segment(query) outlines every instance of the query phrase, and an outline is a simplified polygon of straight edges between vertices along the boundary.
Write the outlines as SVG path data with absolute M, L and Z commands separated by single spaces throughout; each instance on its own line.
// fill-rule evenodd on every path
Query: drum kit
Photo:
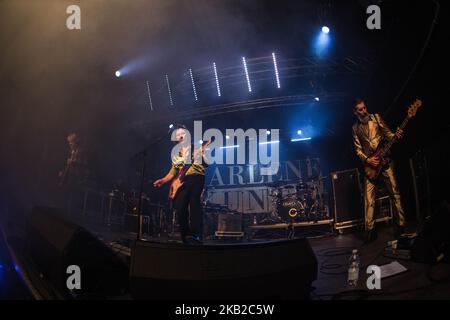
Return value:
M 307 222 L 314 222 L 328 218 L 328 210 L 320 184 L 323 178 L 301 180 L 296 183 L 288 183 L 280 181 L 269 184 L 268 194 L 272 210 L 257 224 L 263 224 Z M 139 202 L 139 192 L 132 190 L 126 191 L 115 189 L 108 193 L 109 203 L 105 217 L 108 225 L 123 223 L 124 219 L 135 217 L 139 214 L 139 203 L 141 207 L 141 213 L 143 217 L 143 222 L 149 230 L 149 234 L 170 234 L 174 232 L 176 225 L 175 211 L 164 205 L 151 202 L 149 196 L 143 192 Z M 211 202 L 213 190 L 207 193 L 207 198 L 203 202 L 205 236 L 213 235 L 219 220 L 219 216 L 241 214 L 240 212 L 231 209 L 226 205 Z
M 287 223 L 294 222 L 315 222 L 327 217 L 328 215 L 327 207 L 324 203 L 324 195 L 320 192 L 319 187 L 320 178 L 319 180 L 309 179 L 305 181 L 300 180 L 297 184 L 284 184 L 281 182 L 276 182 L 269 185 L 269 196 L 271 200 L 272 210 L 267 220 L 274 222 L 283 222 Z

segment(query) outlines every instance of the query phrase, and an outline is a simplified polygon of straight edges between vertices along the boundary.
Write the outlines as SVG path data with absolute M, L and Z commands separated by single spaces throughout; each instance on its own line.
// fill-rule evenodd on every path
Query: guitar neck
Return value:
M 394 143 L 398 140 L 397 136 L 393 136 L 395 137 L 392 139 L 387 143 L 386 143 L 381 152 L 381 155 L 384 156 L 390 149 Z M 410 118 L 408 115 L 403 121 L 399 127 L 399 128 L 403 130 L 409 122 Z

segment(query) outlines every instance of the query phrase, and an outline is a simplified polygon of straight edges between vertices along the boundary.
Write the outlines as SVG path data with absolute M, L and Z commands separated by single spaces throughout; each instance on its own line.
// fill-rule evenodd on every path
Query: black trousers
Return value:
M 205 179 L 204 175 L 188 175 L 183 178 L 184 183 L 180 189 L 175 199 L 175 208 L 177 212 L 179 220 L 181 236 L 183 240 L 188 235 L 192 235 L 201 239 L 203 239 L 203 213 L 201 203 L 201 196 L 204 186 Z

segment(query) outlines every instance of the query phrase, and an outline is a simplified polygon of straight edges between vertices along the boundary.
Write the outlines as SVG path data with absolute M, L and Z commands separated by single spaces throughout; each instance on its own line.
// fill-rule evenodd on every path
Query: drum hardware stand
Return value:
M 176 209 L 174 208 L 172 208 L 172 216 L 171 231 L 168 235 L 170 236 L 168 237 L 174 237 L 176 224 L 176 217 L 177 219 Z
M 292 240 L 295 236 L 295 228 L 293 222 L 293 220 L 291 219 L 288 225 L 287 230 L 288 234 L 287 238 L 288 240 Z
M 159 217 L 158 237 L 162 237 L 161 236 L 162 233 L 166 234 L 167 232 L 165 218 L 165 210 L 164 210 L 159 206 L 161 205 L 159 201 L 158 202 L 158 219 Z

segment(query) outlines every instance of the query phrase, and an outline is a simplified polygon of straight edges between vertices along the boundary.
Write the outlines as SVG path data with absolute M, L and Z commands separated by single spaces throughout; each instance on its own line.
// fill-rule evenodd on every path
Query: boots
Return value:
M 396 224 L 394 226 L 394 238 L 397 239 L 403 234 L 405 233 L 405 229 L 404 226 L 400 226 Z

